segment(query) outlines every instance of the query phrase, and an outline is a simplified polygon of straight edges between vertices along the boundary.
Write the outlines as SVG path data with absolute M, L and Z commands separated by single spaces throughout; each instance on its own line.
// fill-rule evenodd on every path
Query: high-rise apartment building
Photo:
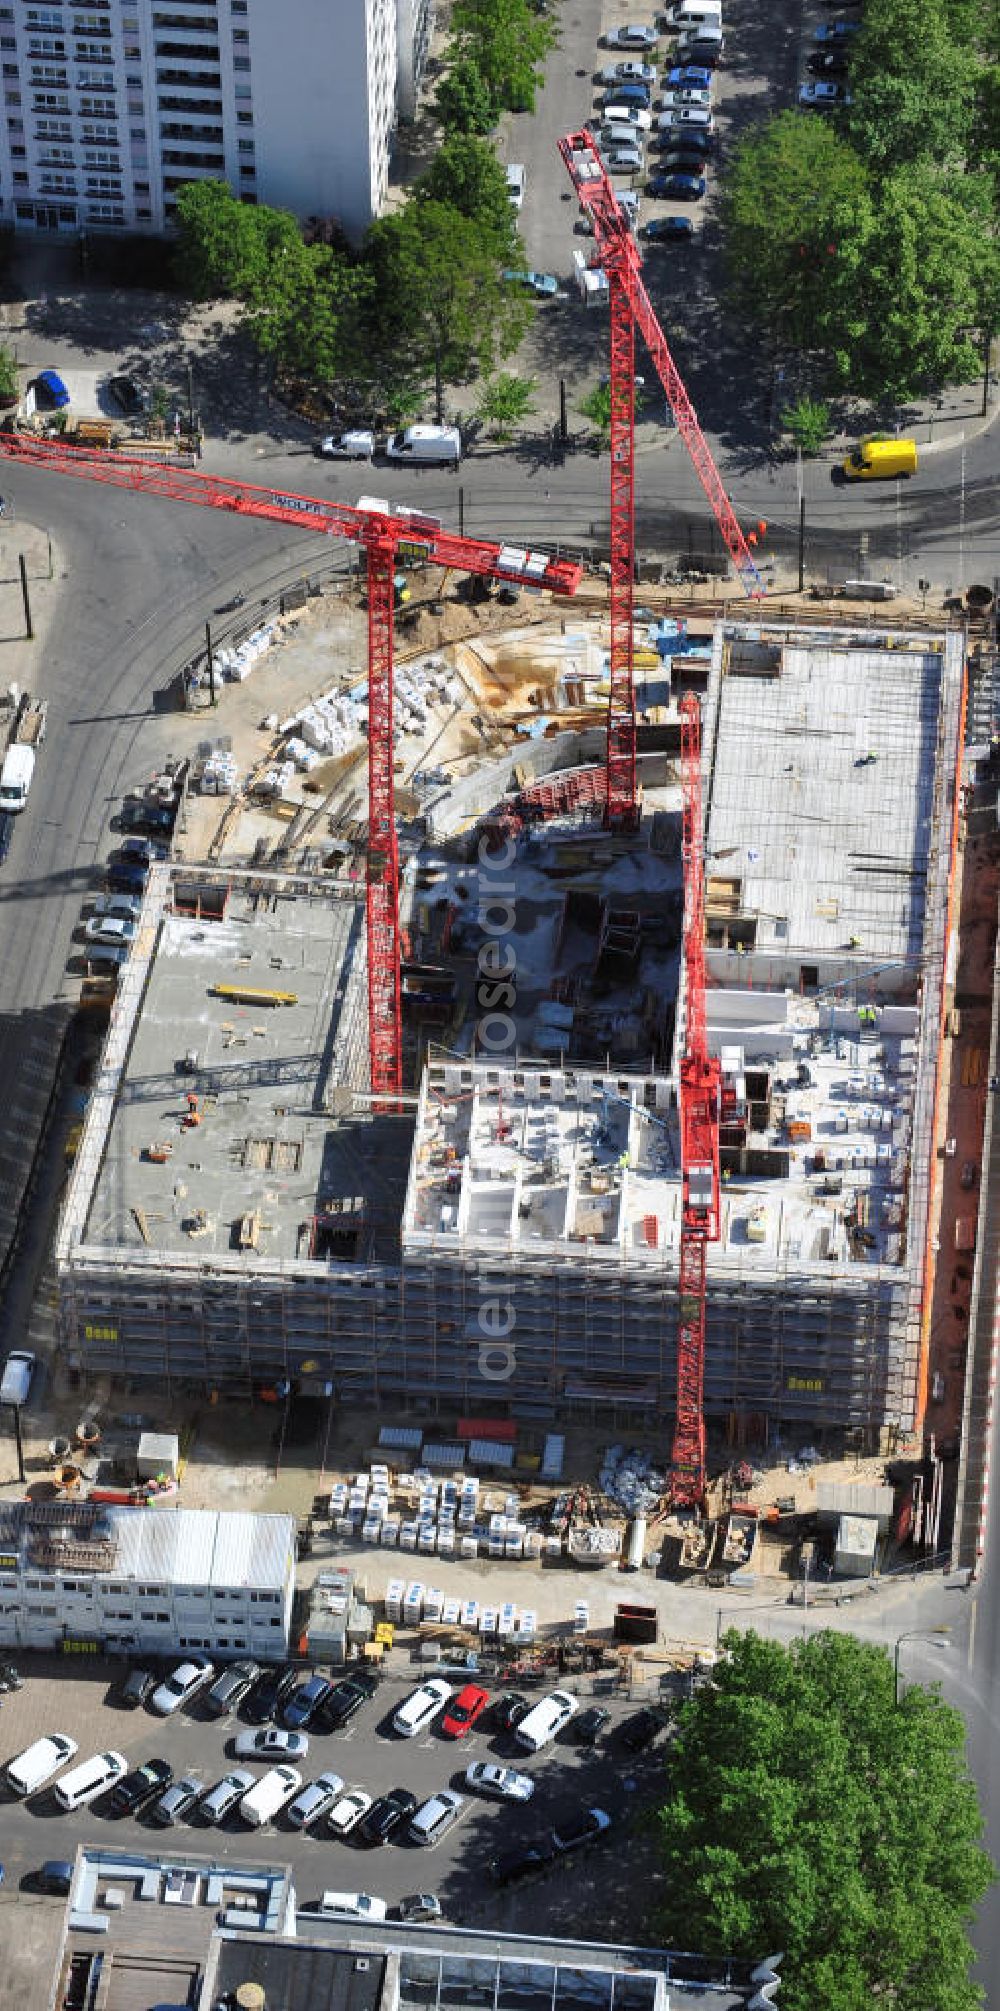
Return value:
M 357 237 L 382 207 L 402 83 L 410 115 L 428 39 L 431 0 L 48 0 L 7 0 L 0 8 L 3 115 L 0 124 L 0 218 L 20 229 L 53 231 L 132 230 L 155 233 L 170 227 L 178 189 L 191 180 L 222 177 L 246 200 L 286 207 L 299 216 L 336 216 Z

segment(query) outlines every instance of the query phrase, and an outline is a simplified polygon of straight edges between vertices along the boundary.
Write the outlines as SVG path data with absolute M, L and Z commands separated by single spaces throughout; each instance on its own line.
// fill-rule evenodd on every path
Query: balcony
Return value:
M 157 69 L 156 79 L 158 87 L 164 85 L 185 88 L 208 88 L 221 91 L 221 72 L 190 72 L 162 69 Z

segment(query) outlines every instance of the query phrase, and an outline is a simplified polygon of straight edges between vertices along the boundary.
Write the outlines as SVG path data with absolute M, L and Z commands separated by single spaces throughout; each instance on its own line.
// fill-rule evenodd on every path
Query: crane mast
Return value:
M 434 517 L 412 510 L 396 510 L 375 497 L 350 506 L 95 449 L 14 432 L 0 432 L 0 453 L 12 460 L 122 488 L 290 525 L 354 542 L 365 550 L 367 575 L 369 686 L 369 780 L 366 915 L 371 1093 L 392 1100 L 402 1091 L 402 1030 L 398 898 L 399 876 L 393 788 L 393 588 L 396 550 L 400 543 L 420 549 L 431 563 L 571 596 L 583 577 L 581 564 L 499 542 L 456 537 Z

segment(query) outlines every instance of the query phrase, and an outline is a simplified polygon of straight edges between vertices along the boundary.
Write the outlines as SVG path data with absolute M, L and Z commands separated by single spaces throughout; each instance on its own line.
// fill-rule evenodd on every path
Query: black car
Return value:
M 375 1801 L 362 1819 L 357 1832 L 360 1841 L 369 1846 L 381 1846 L 388 1842 L 406 1822 L 410 1820 L 418 1808 L 418 1798 L 411 1791 L 397 1787 Z
M 592 1706 L 577 1715 L 571 1722 L 570 1730 L 576 1743 L 588 1747 L 594 1746 L 600 1734 L 610 1721 L 610 1712 L 601 1706 Z
M 152 1759 L 124 1776 L 112 1790 L 111 1806 L 116 1814 L 136 1816 L 154 1800 L 158 1799 L 169 1786 L 173 1778 L 173 1768 L 162 1759 Z
M 115 375 L 109 380 L 107 388 L 109 396 L 119 412 L 126 418 L 137 418 L 143 416 L 148 407 L 148 396 L 135 379 L 127 375 Z
M 808 59 L 807 67 L 814 76 L 826 78 L 838 78 L 848 75 L 850 56 L 843 50 L 828 50 L 811 55 Z
M 491 1709 L 491 1724 L 496 1731 L 505 1734 L 511 1733 L 530 1707 L 529 1700 L 518 1693 L 506 1693 L 497 1700 Z
M 346 1725 L 363 1705 L 375 1695 L 378 1687 L 378 1679 L 369 1669 L 360 1669 L 334 1684 L 316 1711 L 313 1721 L 315 1729 L 321 1732 L 335 1731 Z
M 292 1665 L 269 1670 L 254 1686 L 246 1697 L 243 1706 L 243 1716 L 249 1724 L 264 1725 L 276 1719 L 297 1681 L 299 1672 Z
M 121 845 L 110 855 L 108 863 L 110 868 L 138 866 L 147 870 L 152 862 L 166 860 L 167 852 L 165 846 L 148 837 L 131 835 L 123 837 Z
M 713 136 L 696 127 L 685 129 L 671 129 L 663 133 L 655 143 L 655 150 L 661 157 L 682 152 L 694 154 L 702 158 L 708 158 L 714 150 Z
M 612 1817 L 605 1811 L 595 1806 L 577 1812 L 562 1820 L 553 1827 L 550 1838 L 556 1850 L 561 1854 L 565 1854 L 589 1844 L 608 1831 L 612 1824 Z
M 71 1889 L 74 1872 L 74 1865 L 72 1861 L 60 1860 L 47 1860 L 41 1866 L 38 1871 L 31 1875 L 30 1885 L 34 1891 L 54 1896 L 67 1896 Z
M 172 832 L 176 814 L 175 808 L 143 797 L 126 797 L 117 818 L 118 828 L 123 832 L 145 832 L 155 834 Z
M 662 1718 L 652 1709 L 644 1708 L 623 1723 L 621 1730 L 621 1741 L 629 1752 L 638 1753 L 647 1749 L 655 1740 L 664 1727 Z
M 253 1685 L 263 1673 L 259 1665 L 251 1660 L 243 1660 L 231 1664 L 220 1673 L 207 1692 L 204 1701 L 207 1712 L 214 1717 L 220 1717 L 238 1709 L 249 1693 Z
M 306 1680 L 299 1684 L 285 1703 L 283 1711 L 283 1723 L 288 1729 L 303 1730 L 313 1723 L 315 1714 L 329 1696 L 333 1686 L 331 1679 L 313 1671 Z
M 145 1703 L 155 1687 L 159 1679 L 154 1673 L 144 1669 L 139 1668 L 130 1670 L 120 1690 L 118 1700 L 122 1708 L 134 1709 Z
M 554 1844 L 548 1839 L 542 1839 L 502 1853 L 490 1862 L 491 1875 L 497 1884 L 506 1885 L 519 1881 L 541 1870 L 555 1860 L 557 1854 Z
M 110 892 L 142 895 L 145 890 L 148 872 L 146 867 L 133 860 L 120 860 L 109 862 L 107 873 L 107 887 Z

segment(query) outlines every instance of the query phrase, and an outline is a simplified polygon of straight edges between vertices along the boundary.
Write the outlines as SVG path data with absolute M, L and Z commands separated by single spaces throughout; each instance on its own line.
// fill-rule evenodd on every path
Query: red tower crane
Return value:
M 704 1495 L 706 1474 L 703 1394 L 706 1327 L 706 1244 L 719 1238 L 720 1224 L 719 1118 L 720 1064 L 708 1051 L 706 1015 L 704 848 L 701 770 L 701 720 L 699 699 L 689 692 L 680 702 L 683 800 L 682 852 L 685 884 L 684 961 L 686 1007 L 684 1048 L 680 1064 L 682 1219 L 680 1247 L 676 1422 L 672 1458 L 672 1497 L 675 1505 L 699 1507 Z
M 591 220 L 602 266 L 608 276 L 610 295 L 611 498 L 610 515 L 610 691 L 607 734 L 607 816 L 610 824 L 631 828 L 638 818 L 633 650 L 633 622 L 635 559 L 634 520 L 634 348 L 636 327 L 643 335 L 675 420 L 732 559 L 750 596 L 763 595 L 763 584 L 642 280 L 640 252 L 591 133 L 584 129 L 560 139 L 558 146 L 582 207 Z
M 379 498 L 364 499 L 355 507 L 230 480 L 212 475 L 13 432 L 0 434 L 0 450 L 7 458 L 118 487 L 316 530 L 318 534 L 350 540 L 365 549 L 367 570 L 369 694 L 369 800 L 366 905 L 370 1061 L 372 1093 L 391 1098 L 402 1089 L 402 1041 L 398 904 L 398 856 L 393 789 L 393 583 L 397 548 L 402 542 L 443 567 L 572 595 L 583 578 L 580 564 L 516 546 L 456 536 L 431 515 L 400 509 L 393 512 Z

